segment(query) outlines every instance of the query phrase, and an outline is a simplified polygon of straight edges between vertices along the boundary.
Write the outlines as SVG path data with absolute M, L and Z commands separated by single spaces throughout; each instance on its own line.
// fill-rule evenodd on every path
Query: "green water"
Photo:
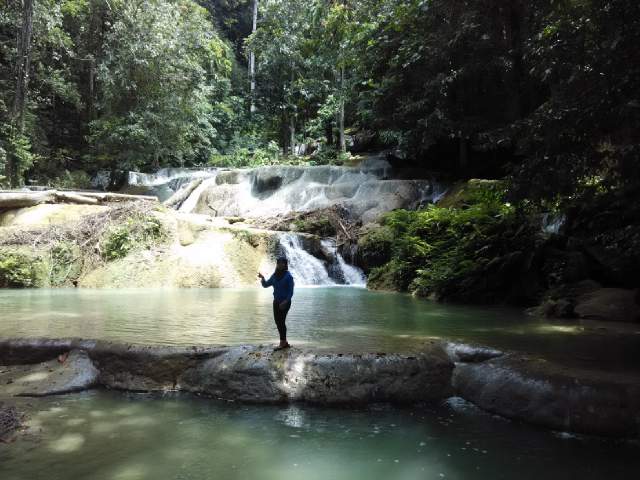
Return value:
M 415 351 L 429 338 L 441 338 L 515 350 L 562 360 L 602 366 L 606 363 L 622 368 L 640 367 L 640 326 L 571 321 L 555 322 L 526 315 L 519 310 L 502 308 L 484 308 L 446 305 L 398 294 L 373 292 L 358 288 L 298 288 L 288 320 L 289 336 L 293 344 L 348 352 Z M 130 290 L 0 290 L 0 337 L 61 337 L 68 336 L 167 345 L 262 343 L 277 341 L 277 333 L 272 319 L 270 291 L 259 288 L 241 289 L 182 290 L 178 289 Z
M 636 444 L 575 437 L 540 430 L 489 416 L 460 401 L 438 407 L 406 410 L 378 406 L 359 410 L 327 409 L 298 406 L 248 406 L 182 396 L 157 397 L 105 392 L 87 393 L 39 400 L 29 423 L 33 432 L 9 446 L 0 444 L 0 477 L 4 480 L 60 480 L 269 479 L 277 480 L 474 479 L 630 479 L 640 468 L 640 446 Z

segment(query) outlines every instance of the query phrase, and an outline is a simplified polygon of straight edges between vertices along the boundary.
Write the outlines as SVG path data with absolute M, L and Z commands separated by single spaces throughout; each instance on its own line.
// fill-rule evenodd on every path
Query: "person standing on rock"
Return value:
M 273 310 L 274 318 L 280 337 L 280 345 L 273 350 L 275 351 L 285 349 L 291 347 L 287 341 L 286 317 L 291 306 L 291 302 L 294 291 L 294 280 L 291 274 L 288 270 L 288 260 L 284 257 L 278 257 L 275 271 L 267 281 L 260 272 L 258 275 L 264 288 L 273 286 L 274 290 L 273 294 L 274 298 L 273 305 Z

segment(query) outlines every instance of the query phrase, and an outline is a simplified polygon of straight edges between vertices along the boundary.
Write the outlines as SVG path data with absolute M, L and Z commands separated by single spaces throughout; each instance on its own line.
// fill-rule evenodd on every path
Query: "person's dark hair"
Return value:
M 275 274 L 277 278 L 282 278 L 282 277 L 288 269 L 288 261 L 286 257 L 281 256 L 276 259 L 276 264 L 284 264 L 285 268 L 281 271 L 280 271 L 276 268 Z
M 276 259 L 276 263 L 284 263 L 288 268 L 288 259 L 286 257 L 282 256 Z

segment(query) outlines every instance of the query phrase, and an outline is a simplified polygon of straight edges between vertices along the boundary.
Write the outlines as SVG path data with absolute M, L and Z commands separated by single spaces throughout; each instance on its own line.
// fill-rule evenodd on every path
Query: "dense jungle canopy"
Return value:
M 160 167 L 216 165 L 240 166 L 277 163 L 342 163 L 357 151 L 390 149 L 397 163 L 459 177 L 509 177 L 512 198 L 549 201 L 591 190 L 627 189 L 638 184 L 640 62 L 636 61 L 640 37 L 640 3 L 632 0 L 281 0 L 1 0 L 0 5 L 0 172 L 3 185 L 40 184 L 79 186 L 98 170 L 152 170 Z

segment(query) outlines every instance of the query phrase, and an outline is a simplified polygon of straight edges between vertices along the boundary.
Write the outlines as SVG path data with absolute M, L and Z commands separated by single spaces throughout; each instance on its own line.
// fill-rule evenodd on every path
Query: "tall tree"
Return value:
M 255 110 L 255 105 L 254 100 L 256 83 L 255 82 L 255 51 L 252 49 L 250 49 L 249 54 L 250 55 L 249 62 L 250 93 L 250 111 L 252 114 Z M 258 12 L 259 0 L 253 0 L 252 11 L 252 34 L 256 33 L 257 26 Z
M 19 182 L 19 167 L 20 159 L 15 145 L 21 142 L 24 131 L 24 122 L 26 103 L 28 97 L 29 81 L 31 65 L 31 50 L 33 27 L 33 0 L 22 0 L 22 21 L 17 40 L 16 75 L 16 83 L 12 113 L 12 121 L 10 137 L 11 142 L 14 146 L 7 156 L 6 175 L 12 187 L 16 187 Z

